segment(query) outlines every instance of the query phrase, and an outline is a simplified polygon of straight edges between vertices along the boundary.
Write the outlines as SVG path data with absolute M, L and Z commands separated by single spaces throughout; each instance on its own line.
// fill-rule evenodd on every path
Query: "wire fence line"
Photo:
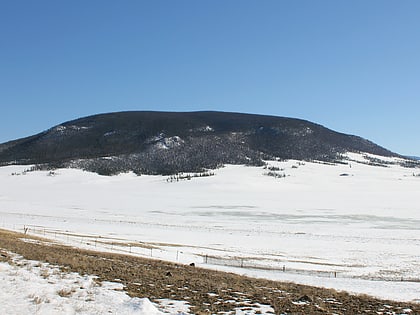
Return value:
M 405 282 L 420 282 L 420 278 L 414 277 L 402 277 L 397 275 L 398 270 L 395 271 L 395 276 L 390 276 L 386 277 L 377 275 L 378 276 L 358 276 L 349 274 L 349 271 L 339 270 L 321 270 L 297 268 L 291 266 L 287 264 L 287 261 L 282 261 L 264 260 L 253 258 L 222 256 L 203 255 L 203 264 L 214 265 L 248 269 L 271 271 L 276 273 L 280 272 L 288 274 L 302 275 L 331 278 L 337 278 L 360 279 L 374 281 Z M 262 263 L 263 260 L 267 263 Z
M 356 276 L 342 270 L 321 270 L 297 268 L 287 264 L 287 261 L 254 258 L 233 256 L 219 256 L 202 253 L 191 252 L 186 249 L 181 247 L 176 249 L 156 245 L 145 242 L 123 239 L 114 238 L 95 234 L 83 234 L 40 226 L 34 225 L 14 225 L 6 226 L 3 222 L 3 227 L 28 234 L 40 236 L 72 245 L 86 247 L 90 249 L 101 251 L 108 251 L 172 261 L 184 263 L 197 263 L 201 261 L 203 265 L 228 267 L 259 270 L 289 274 L 334 278 L 362 279 L 376 281 L 409 282 L 420 282 L 420 278 L 414 277 L 404 277 L 398 276 L 398 270 L 395 271 L 395 276 L 390 276 L 384 277 L 379 275 L 371 276 Z
M 314 270 L 294 268 L 288 266 L 286 261 L 282 263 L 280 262 L 265 263 L 267 264 L 262 263 L 256 259 L 249 258 L 235 257 L 222 257 L 205 255 L 203 258 L 203 263 L 213 265 L 217 265 L 226 266 L 249 269 L 269 270 L 270 271 L 289 273 L 305 275 L 313 275 L 333 278 L 331 277 L 337 278 L 339 272 L 335 270 L 328 271 L 324 270 Z
M 144 242 L 132 240 L 115 238 L 94 234 L 81 234 L 73 232 L 53 229 L 41 226 L 25 225 L 23 229 L 24 234 L 40 236 L 61 242 L 65 244 L 101 251 L 116 252 L 126 254 L 137 255 L 143 257 L 148 257 L 165 260 L 175 261 L 179 262 L 187 259 L 192 260 L 194 257 L 197 261 L 201 259 L 201 255 L 187 252 L 183 250 L 173 250 Z M 22 231 L 22 228 L 17 231 Z

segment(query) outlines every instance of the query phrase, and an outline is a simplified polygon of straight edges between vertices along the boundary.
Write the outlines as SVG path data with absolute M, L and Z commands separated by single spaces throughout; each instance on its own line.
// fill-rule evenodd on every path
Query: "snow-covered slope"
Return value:
M 420 168 L 404 168 L 394 163 L 396 158 L 388 158 L 388 168 L 367 165 L 379 157 L 351 153 L 347 164 L 332 165 L 296 161 L 268 162 L 267 167 L 227 166 L 215 171 L 215 176 L 172 181 L 164 176 L 137 176 L 131 173 L 108 177 L 72 169 L 60 169 L 54 172 L 23 172 L 28 166 L 0 167 L 0 227 L 41 234 L 51 238 L 83 247 L 117 251 L 187 263 L 193 262 L 204 267 L 233 270 L 239 273 L 330 287 L 387 298 L 411 301 L 420 298 L 420 206 L 418 202 L 420 185 Z M 152 250 L 140 245 L 146 242 L 155 246 Z

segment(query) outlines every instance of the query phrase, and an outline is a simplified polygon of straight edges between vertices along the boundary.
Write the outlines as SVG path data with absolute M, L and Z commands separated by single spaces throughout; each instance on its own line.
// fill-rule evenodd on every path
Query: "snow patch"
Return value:
M 209 126 L 205 126 L 205 127 L 198 128 L 199 131 L 206 132 L 213 132 L 214 130 L 213 128 Z
M 181 145 L 185 142 L 178 136 L 175 136 L 171 137 L 166 137 L 162 138 L 155 144 L 158 148 L 163 149 L 170 149 Z
M 91 127 L 81 126 L 71 125 L 67 126 L 61 125 L 55 126 L 52 130 L 59 133 L 63 133 L 67 131 L 77 131 L 86 130 L 90 128 Z
M 156 315 L 171 314 L 184 314 L 185 307 L 175 301 L 172 308 L 161 307 L 162 311 L 158 310 L 158 306 L 146 298 L 132 298 L 122 291 L 123 287 L 120 283 L 108 282 L 97 283 L 94 276 L 82 276 L 76 273 L 63 273 L 58 267 L 36 261 L 26 260 L 16 255 L 8 253 L 12 258 L 12 264 L 6 263 L 0 263 L 0 302 L 2 314 L 14 315 L 51 314 L 109 314 Z M 176 305 L 182 306 L 178 309 Z M 167 299 L 167 304 L 171 303 Z
M 104 132 L 104 137 L 112 136 L 113 135 L 117 133 L 116 131 L 110 131 L 105 133 Z

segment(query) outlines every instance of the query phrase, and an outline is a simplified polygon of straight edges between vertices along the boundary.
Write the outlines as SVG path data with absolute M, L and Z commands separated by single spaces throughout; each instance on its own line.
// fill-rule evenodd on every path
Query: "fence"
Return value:
M 335 271 L 313 270 L 293 268 L 286 266 L 285 262 L 272 260 L 265 264 L 260 262 L 260 260 L 254 258 L 234 257 L 223 257 L 204 255 L 203 258 L 203 263 L 213 265 L 227 266 L 232 267 L 248 269 L 252 269 L 267 270 L 277 272 L 282 272 L 292 274 L 309 275 L 325 277 L 330 277 L 337 278 L 339 272 Z
M 108 237 L 99 235 L 87 234 L 80 234 L 68 231 L 63 231 L 42 226 L 28 225 L 21 226 L 15 225 L 6 227 L 3 222 L 3 227 L 28 234 L 42 236 L 46 238 L 67 244 L 88 249 L 120 253 L 184 263 L 189 263 L 201 261 L 204 265 L 223 266 L 237 268 L 263 270 L 275 272 L 282 272 L 288 274 L 304 275 L 321 277 L 336 278 L 345 278 L 362 279 L 380 281 L 389 281 L 420 282 L 420 278 L 414 277 L 398 276 L 398 269 L 395 273 L 395 276 L 382 277 L 378 276 L 356 276 L 349 274 L 349 271 L 337 270 L 319 270 L 295 268 L 287 264 L 288 260 L 270 259 L 262 259 L 258 257 L 219 256 L 200 253 L 189 249 L 188 246 L 174 248 L 173 246 L 136 241 Z

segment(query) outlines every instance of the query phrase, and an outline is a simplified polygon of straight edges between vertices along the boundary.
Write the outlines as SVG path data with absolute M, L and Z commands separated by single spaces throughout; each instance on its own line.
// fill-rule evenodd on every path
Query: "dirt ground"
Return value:
M 414 304 L 382 300 L 364 295 L 354 295 L 329 289 L 320 288 L 289 283 L 250 278 L 228 273 L 203 269 L 192 266 L 130 256 L 85 250 L 54 243 L 48 240 L 0 229 L 0 261 L 8 259 L 6 250 L 21 255 L 26 259 L 42 261 L 61 266 L 63 271 L 97 275 L 100 281 L 116 281 L 121 282 L 130 296 L 137 297 L 148 297 L 151 301 L 166 298 L 176 300 L 188 301 L 192 307 L 191 311 L 196 314 L 214 314 L 231 311 L 238 307 L 246 308 L 256 303 L 271 305 L 277 314 L 420 314 L 420 304 Z M 29 242 L 24 240 L 29 238 L 36 240 Z

